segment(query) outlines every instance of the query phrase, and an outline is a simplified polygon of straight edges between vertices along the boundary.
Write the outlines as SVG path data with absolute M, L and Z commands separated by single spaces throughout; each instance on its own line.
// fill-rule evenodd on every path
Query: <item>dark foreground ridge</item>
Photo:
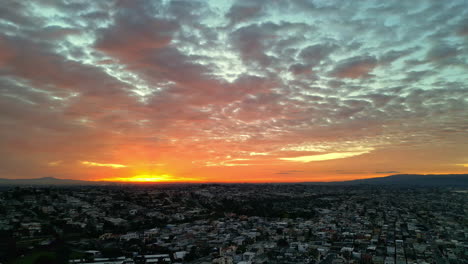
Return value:
M 379 185 L 401 185 L 424 186 L 468 186 L 468 174 L 402 174 L 397 174 L 384 177 L 364 179 L 340 182 L 335 182 L 335 184 L 356 185 L 356 184 Z
M 62 186 L 71 185 L 102 185 L 113 184 L 110 182 L 105 182 L 77 180 L 67 179 L 62 179 L 51 177 L 44 177 L 42 178 L 19 179 L 8 179 L 0 178 L 0 185 L 12 185 L 16 186 L 23 185 L 64 185 Z
M 423 186 L 447 186 L 468 187 L 468 174 L 397 174 L 383 177 L 336 182 L 304 182 L 300 184 L 328 185 L 400 185 Z M 136 183 L 121 183 L 105 181 L 88 181 L 80 180 L 62 179 L 51 177 L 45 177 L 43 178 L 19 179 L 8 179 L 0 178 L 0 186 L 40 185 L 61 185 L 65 186 L 74 185 L 113 185 L 117 184 L 122 185 L 128 184 L 130 185 Z M 172 185 L 177 183 L 168 183 Z

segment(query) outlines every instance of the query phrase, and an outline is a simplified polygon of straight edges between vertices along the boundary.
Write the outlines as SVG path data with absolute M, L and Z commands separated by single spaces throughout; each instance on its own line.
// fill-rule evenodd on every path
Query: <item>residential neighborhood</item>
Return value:
M 383 264 L 468 263 L 468 192 L 452 188 L 417 188 L 361 186 L 326 186 L 302 184 L 200 184 L 196 185 L 164 185 L 45 187 L 15 187 L 2 189 L 0 193 L 0 249 L 1 263 L 41 255 L 45 262 L 35 263 L 99 263 L 103 264 L 180 263 L 252 264 L 257 263 L 379 263 Z

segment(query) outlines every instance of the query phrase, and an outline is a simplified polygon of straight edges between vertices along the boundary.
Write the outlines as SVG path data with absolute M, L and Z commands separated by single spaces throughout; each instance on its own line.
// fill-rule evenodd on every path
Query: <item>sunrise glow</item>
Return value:
M 162 175 L 138 175 L 130 177 L 122 177 L 108 178 L 98 179 L 98 181 L 122 182 L 139 183 L 149 183 L 182 182 L 196 182 L 197 180 L 198 179 L 188 178 L 180 178 L 169 175 L 164 174 Z
M 33 1 L 25 0 L 6 5 L 0 14 L 0 178 L 52 177 L 85 180 L 103 179 L 124 182 L 285 182 L 345 180 L 413 173 L 467 173 L 468 147 L 468 69 L 466 1 L 325 1 L 321 0 L 273 1 L 218 0 L 214 1 Z
M 50 0 L 3 0 L 0 11 L 0 263 L 170 263 L 436 263 L 465 264 L 467 244 L 468 132 L 468 0 Z

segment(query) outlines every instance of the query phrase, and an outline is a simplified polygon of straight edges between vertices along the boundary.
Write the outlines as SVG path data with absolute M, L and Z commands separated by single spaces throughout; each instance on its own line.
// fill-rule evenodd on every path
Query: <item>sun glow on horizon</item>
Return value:
M 199 179 L 192 178 L 176 177 L 169 175 L 165 174 L 159 175 L 148 175 L 144 174 L 142 175 L 138 175 L 130 177 L 124 177 L 106 178 L 96 180 L 98 181 L 102 181 L 123 182 L 134 182 L 141 183 L 172 182 L 190 182 L 199 181 Z

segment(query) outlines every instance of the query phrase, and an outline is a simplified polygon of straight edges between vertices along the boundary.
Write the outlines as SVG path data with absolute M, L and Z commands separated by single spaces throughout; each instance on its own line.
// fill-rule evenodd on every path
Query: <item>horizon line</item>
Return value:
M 73 181 L 91 183 L 89 184 L 96 183 L 118 185 L 163 185 L 172 184 L 170 185 L 185 184 L 197 185 L 204 184 L 301 184 L 312 183 L 321 184 L 334 183 L 349 182 L 363 180 L 384 178 L 393 176 L 402 175 L 425 176 L 468 176 L 468 173 L 446 173 L 436 174 L 432 173 L 428 174 L 419 174 L 400 173 L 396 174 L 391 174 L 383 176 L 372 177 L 351 179 L 349 180 L 327 181 L 159 181 L 161 182 L 155 181 L 142 182 L 134 181 L 118 181 L 96 180 L 71 179 L 65 178 L 49 177 L 27 178 L 16 179 L 6 178 L 0 178 L 0 180 L 18 180 L 22 181 L 33 180 L 43 180 L 47 179 L 56 180 Z

